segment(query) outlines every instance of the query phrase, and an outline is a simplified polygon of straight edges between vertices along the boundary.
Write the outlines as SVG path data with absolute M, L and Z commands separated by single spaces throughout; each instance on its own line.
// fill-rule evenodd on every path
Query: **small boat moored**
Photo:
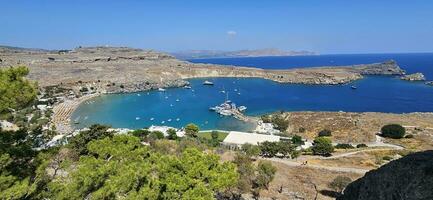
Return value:
M 357 89 L 357 87 L 353 85 L 352 84 L 351 89 Z
M 207 80 L 203 82 L 203 85 L 214 85 L 214 83 L 210 81 L 207 81 Z

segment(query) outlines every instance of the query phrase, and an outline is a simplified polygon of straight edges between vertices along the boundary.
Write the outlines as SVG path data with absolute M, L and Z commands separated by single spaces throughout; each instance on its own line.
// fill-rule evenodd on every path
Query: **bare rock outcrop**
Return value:
M 372 199 L 379 200 L 393 200 L 397 199 L 414 200 L 428 200 L 433 199 L 433 192 L 432 188 L 433 184 L 433 150 L 428 150 L 430 151 L 419 152 L 411 154 L 397 160 L 391 162 L 377 169 L 366 173 L 365 176 L 349 184 L 345 190 L 343 195 L 337 198 L 337 200 L 368 200 Z
M 382 63 L 366 64 L 353 66 L 354 70 L 358 72 L 363 75 L 401 75 L 405 74 L 405 71 L 400 68 L 394 60 L 390 60 Z
M 401 80 L 412 81 L 425 81 L 426 79 L 424 75 L 425 74 L 419 73 L 415 73 L 413 74 L 405 75 L 401 77 Z

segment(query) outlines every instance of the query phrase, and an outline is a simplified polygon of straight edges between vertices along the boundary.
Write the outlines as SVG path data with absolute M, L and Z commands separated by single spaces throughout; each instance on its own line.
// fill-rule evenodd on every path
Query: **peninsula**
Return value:
M 399 67 L 395 61 L 387 61 L 379 63 L 345 66 L 330 66 L 281 70 L 267 70 L 258 68 L 208 64 L 197 64 L 179 60 L 170 55 L 149 50 L 136 49 L 124 47 L 80 47 L 73 50 L 61 50 L 55 51 L 13 48 L 1 47 L 0 52 L 0 66 L 5 67 L 9 66 L 24 65 L 28 66 L 30 70 L 29 78 L 37 81 L 41 87 L 60 85 L 64 87 L 73 87 L 78 88 L 90 83 L 100 91 L 110 93 L 142 91 L 166 87 L 180 87 L 189 84 L 185 79 L 208 77 L 233 77 L 242 78 L 251 77 L 267 79 L 282 83 L 307 84 L 325 84 L 330 85 L 343 84 L 363 78 L 363 75 L 403 75 L 404 71 Z

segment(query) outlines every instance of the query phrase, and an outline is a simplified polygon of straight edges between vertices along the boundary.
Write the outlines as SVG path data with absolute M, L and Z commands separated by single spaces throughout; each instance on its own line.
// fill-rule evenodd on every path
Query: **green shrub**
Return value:
M 329 138 L 323 137 L 318 137 L 314 139 L 314 141 L 312 149 L 314 155 L 329 156 L 334 150 L 334 146 L 333 148 L 332 142 Z
M 396 139 L 400 139 L 400 138 L 404 137 L 405 133 L 405 128 L 398 124 L 390 124 L 382 127 L 381 132 L 383 137 L 387 137 Z
M 301 136 L 297 135 L 295 135 L 291 138 L 291 142 L 296 145 L 304 145 L 304 141 L 303 141 Z
M 283 116 L 279 115 L 274 115 L 272 118 L 272 123 L 275 128 L 276 129 L 280 131 L 281 132 L 285 132 L 287 129 L 289 125 L 288 119 L 287 121 Z
M 356 145 L 356 148 L 364 148 L 369 147 L 367 145 L 362 143 L 363 144 L 360 144 Z
M 149 136 L 150 138 L 155 140 L 159 139 L 163 139 L 164 138 L 164 134 L 160 131 L 152 131 Z
M 356 148 L 350 144 L 343 143 L 342 144 L 338 144 L 334 147 L 336 148 L 339 149 L 351 149 Z
M 329 187 L 335 190 L 336 192 L 341 193 L 347 185 L 349 185 L 352 181 L 350 177 L 342 176 L 337 176 L 332 182 L 328 184 L 328 188 Z
M 185 127 L 185 134 L 190 137 L 196 138 L 199 131 L 199 127 L 196 125 L 192 123 L 188 124 Z
M 391 156 L 385 156 L 381 159 L 389 161 L 393 159 Z
M 332 134 L 330 130 L 326 129 L 323 129 L 325 130 L 320 131 L 318 135 L 320 137 L 327 137 L 332 136 Z

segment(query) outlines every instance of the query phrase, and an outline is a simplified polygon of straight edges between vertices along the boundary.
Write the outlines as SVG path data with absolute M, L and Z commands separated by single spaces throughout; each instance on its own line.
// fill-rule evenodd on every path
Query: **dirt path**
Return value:
M 370 170 L 354 168 L 342 167 L 335 167 L 318 165 L 310 164 L 303 165 L 302 163 L 297 162 L 286 159 L 276 158 L 260 158 L 261 160 L 265 160 L 282 163 L 288 166 L 293 167 L 306 167 L 310 168 L 327 170 L 331 171 L 340 172 L 351 173 L 364 174 Z

